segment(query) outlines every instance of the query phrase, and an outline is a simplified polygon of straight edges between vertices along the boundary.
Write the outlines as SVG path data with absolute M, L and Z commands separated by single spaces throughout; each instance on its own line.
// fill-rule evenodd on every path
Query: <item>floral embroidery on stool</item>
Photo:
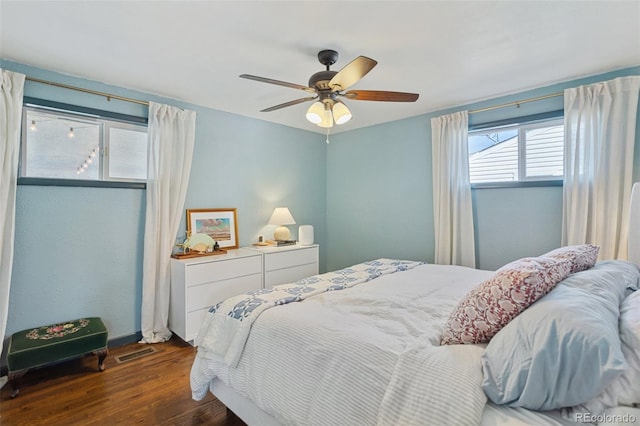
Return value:
M 63 337 L 67 335 L 75 333 L 88 325 L 90 321 L 87 318 L 74 321 L 36 328 L 30 331 L 26 334 L 26 338 L 33 340 L 45 340 Z

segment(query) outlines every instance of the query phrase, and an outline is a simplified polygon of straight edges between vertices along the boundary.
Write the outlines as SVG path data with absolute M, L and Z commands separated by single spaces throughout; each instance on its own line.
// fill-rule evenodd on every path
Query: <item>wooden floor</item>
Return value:
M 25 425 L 187 425 L 242 426 L 243 422 L 231 413 L 227 414 L 226 407 L 210 394 L 201 401 L 192 401 L 189 383 L 189 374 L 195 353 L 195 349 L 174 336 L 169 342 L 152 345 L 157 352 L 122 363 L 117 363 L 115 357 L 142 349 L 149 346 L 135 343 L 111 349 L 106 361 L 106 371 L 98 372 L 97 356 L 91 356 L 28 372 L 22 379 L 19 396 L 10 398 L 10 385 L 5 385 L 0 394 L 0 426 Z

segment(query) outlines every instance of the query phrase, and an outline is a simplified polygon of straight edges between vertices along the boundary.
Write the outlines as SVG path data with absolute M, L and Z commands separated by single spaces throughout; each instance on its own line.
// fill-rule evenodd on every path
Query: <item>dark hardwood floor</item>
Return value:
M 245 424 L 230 412 L 228 413 L 225 406 L 210 394 L 201 401 L 192 401 L 189 383 L 189 375 L 195 352 L 194 348 L 174 336 L 169 342 L 152 345 L 157 352 L 121 363 L 115 362 L 117 356 L 143 349 L 146 345 L 135 343 L 111 349 L 106 360 L 106 370 L 99 373 L 97 356 L 89 356 L 28 372 L 21 380 L 20 393 L 15 399 L 10 397 L 10 385 L 5 385 L 0 394 L 0 426 L 27 425 L 191 425 L 240 426 Z

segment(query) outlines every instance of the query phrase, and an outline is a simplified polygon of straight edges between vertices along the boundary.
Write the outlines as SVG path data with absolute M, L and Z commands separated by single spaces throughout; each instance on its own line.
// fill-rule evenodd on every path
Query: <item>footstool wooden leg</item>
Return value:
M 97 351 L 96 353 L 98 356 L 98 367 L 101 372 L 105 370 L 105 365 L 104 361 L 108 354 L 108 350 L 106 347 L 105 349 Z
M 10 385 L 12 389 L 11 397 L 13 398 L 17 397 L 19 393 L 20 381 L 21 377 L 28 371 L 26 370 L 21 370 L 23 371 L 11 372 L 8 375 L 8 382 Z

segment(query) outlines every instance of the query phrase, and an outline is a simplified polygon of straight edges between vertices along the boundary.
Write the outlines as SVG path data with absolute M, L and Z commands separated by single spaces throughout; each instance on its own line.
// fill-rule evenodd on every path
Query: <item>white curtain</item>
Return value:
M 8 316 L 9 299 L 13 259 L 15 226 L 15 208 L 17 179 L 22 109 L 25 75 L 0 69 L 0 354 L 2 351 Z M 0 382 L 0 389 L 6 382 L 6 377 L 1 377 Z
M 463 111 L 431 119 L 432 134 L 433 188 L 435 239 L 435 264 L 450 264 L 471 267 L 475 267 L 475 246 L 471 191 L 469 175 L 468 152 L 468 111 Z
M 629 221 L 628 215 L 631 190 L 638 97 L 640 89 L 640 76 L 631 76 L 565 90 L 564 94 L 565 130 L 565 171 L 563 195 L 562 245 L 590 243 L 600 246 L 599 259 L 627 259 L 627 237 Z
M 151 102 L 149 108 L 148 141 L 148 174 L 146 196 L 146 209 L 141 320 L 142 343 L 154 343 L 166 341 L 171 337 L 168 322 L 170 291 L 170 257 L 183 213 L 191 166 L 194 146 L 196 113 L 191 111 Z

